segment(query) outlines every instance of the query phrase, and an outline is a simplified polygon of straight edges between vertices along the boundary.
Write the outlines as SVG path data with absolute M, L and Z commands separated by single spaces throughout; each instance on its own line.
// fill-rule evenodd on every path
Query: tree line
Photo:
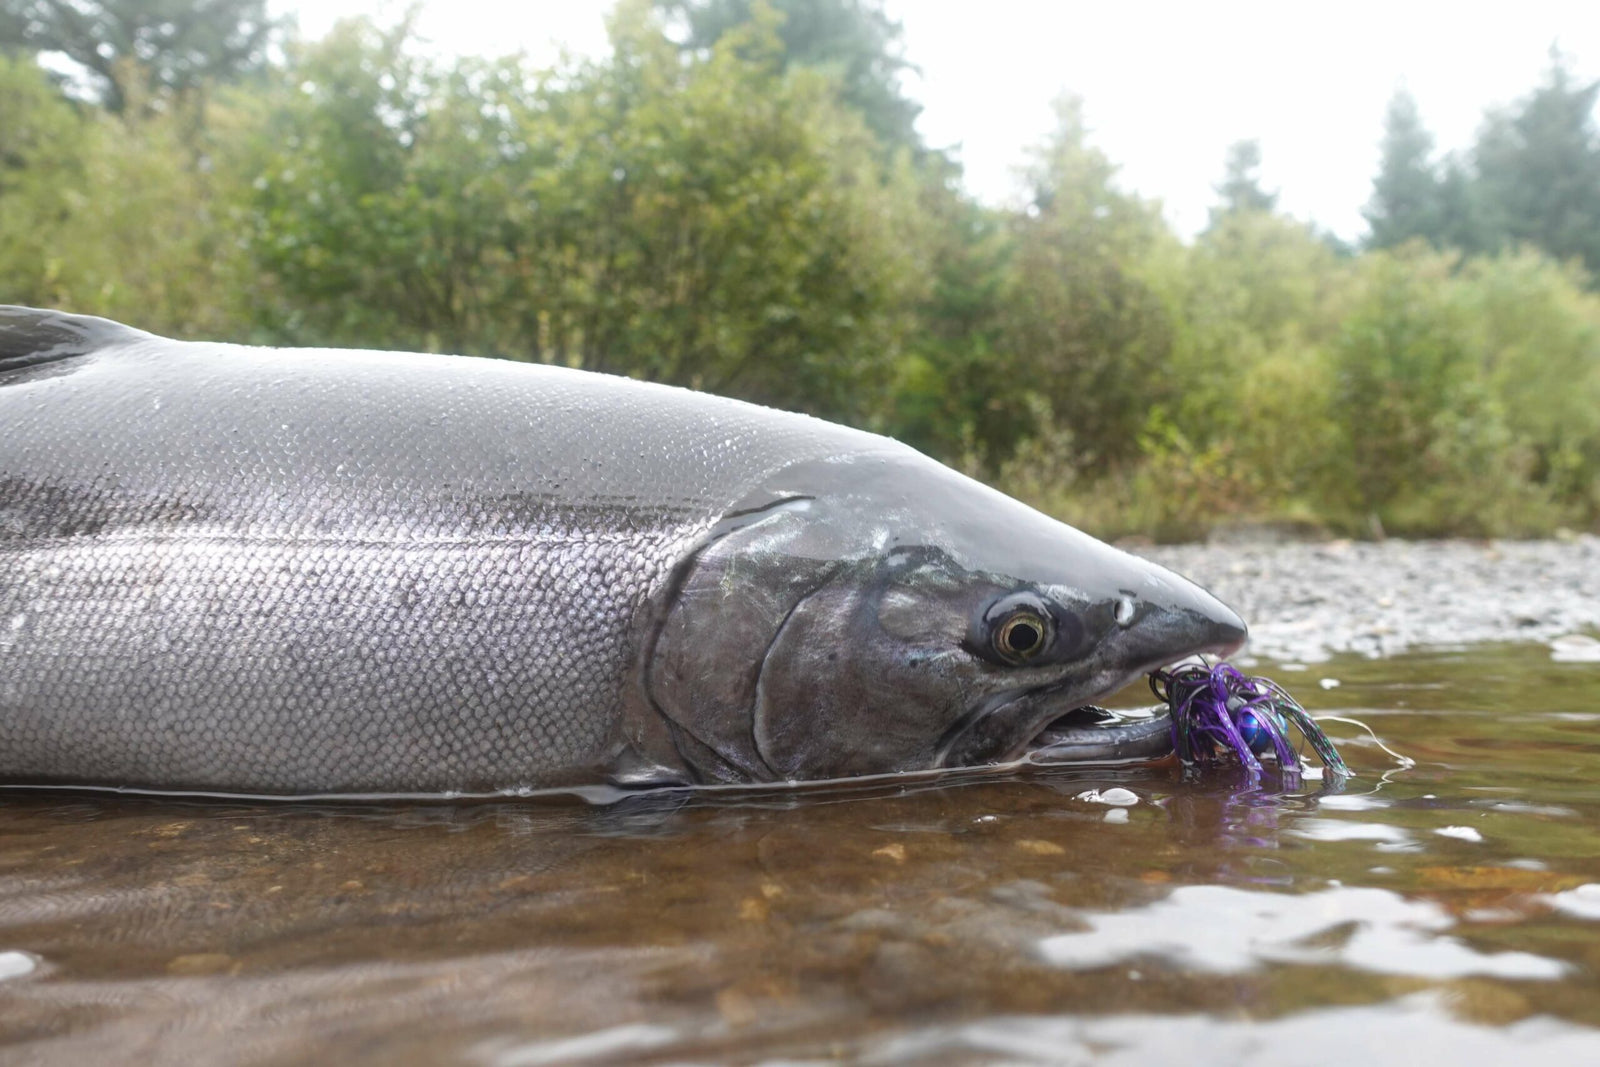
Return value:
M 538 68 L 521 58 L 434 58 L 417 48 L 408 23 L 344 22 L 316 41 L 274 27 L 261 0 L 0 0 L 0 299 L 108 315 L 163 333 L 251 342 L 440 350 L 548 362 L 668 381 L 818 414 L 894 435 L 1096 533 L 1182 538 L 1241 521 L 1297 522 L 1349 533 L 1512 535 L 1594 527 L 1600 516 L 1600 156 L 1595 94 L 1559 56 L 1527 97 L 1487 116 L 1471 153 L 1440 158 L 1410 98 L 1394 99 L 1359 250 L 1281 213 L 1259 180 L 1259 146 L 1232 146 L 1207 230 L 1181 241 L 1152 202 L 1125 191 L 1070 97 L 1025 167 L 1020 205 L 989 207 L 965 194 L 953 156 L 923 142 L 899 80 L 907 66 L 897 26 L 870 0 L 622 0 L 609 18 L 610 54 Z

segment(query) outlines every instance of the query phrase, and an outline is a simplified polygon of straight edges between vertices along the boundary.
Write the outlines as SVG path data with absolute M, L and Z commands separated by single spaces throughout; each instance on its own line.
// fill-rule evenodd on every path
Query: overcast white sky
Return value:
M 1365 229 L 1359 212 L 1369 193 L 1385 105 L 1397 85 L 1409 86 L 1442 149 L 1469 146 L 1485 107 L 1510 102 L 1537 83 L 1553 41 L 1574 58 L 1581 75 L 1600 78 L 1600 1 L 1526 0 L 1516 3 L 1365 2 L 1160 3 L 1017 0 L 888 0 L 887 10 L 904 25 L 907 58 L 922 69 L 906 88 L 925 107 L 919 127 L 931 145 L 959 146 L 969 189 L 990 202 L 1005 202 L 1015 195 L 1014 170 L 1051 127 L 1050 102 L 1064 90 L 1082 95 L 1095 140 L 1120 167 L 1123 186 L 1162 201 L 1170 222 L 1186 235 L 1203 226 L 1228 143 L 1254 137 L 1263 145 L 1265 185 L 1280 190 L 1280 207 L 1352 239 Z M 605 49 L 603 18 L 612 0 L 424 0 L 419 29 L 442 50 L 488 55 L 520 50 L 546 60 L 560 47 L 585 54 Z M 340 15 L 399 10 L 374 0 L 276 0 L 279 10 L 296 11 L 307 34 L 321 33 Z

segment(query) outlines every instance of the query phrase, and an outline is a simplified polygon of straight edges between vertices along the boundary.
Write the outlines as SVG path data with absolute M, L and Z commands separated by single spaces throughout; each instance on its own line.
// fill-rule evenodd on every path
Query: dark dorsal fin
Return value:
M 0 305 L 0 373 L 16 370 L 84 355 L 100 349 L 148 338 L 148 334 L 106 319 L 19 306 Z

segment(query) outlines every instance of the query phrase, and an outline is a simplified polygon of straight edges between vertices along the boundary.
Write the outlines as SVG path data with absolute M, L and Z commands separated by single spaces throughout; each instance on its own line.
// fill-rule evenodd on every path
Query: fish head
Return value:
M 651 700 L 674 727 L 680 753 L 706 779 L 731 781 L 806 780 L 1005 763 L 1046 747 L 1053 762 L 1154 758 L 1170 753 L 1170 723 L 1164 714 L 1126 722 L 1086 708 L 1148 671 L 1198 653 L 1230 654 L 1247 633 L 1241 617 L 1201 588 L 1160 566 L 1129 555 L 910 450 L 797 465 L 766 489 L 772 499 L 733 511 L 739 517 L 707 542 L 678 576 L 646 670 Z

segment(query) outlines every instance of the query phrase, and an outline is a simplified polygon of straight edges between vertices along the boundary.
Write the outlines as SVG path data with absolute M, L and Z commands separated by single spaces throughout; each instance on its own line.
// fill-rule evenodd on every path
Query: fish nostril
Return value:
M 1133 622 L 1135 614 L 1135 603 L 1132 597 L 1123 596 L 1118 598 L 1114 610 L 1114 619 L 1119 626 L 1126 627 Z

